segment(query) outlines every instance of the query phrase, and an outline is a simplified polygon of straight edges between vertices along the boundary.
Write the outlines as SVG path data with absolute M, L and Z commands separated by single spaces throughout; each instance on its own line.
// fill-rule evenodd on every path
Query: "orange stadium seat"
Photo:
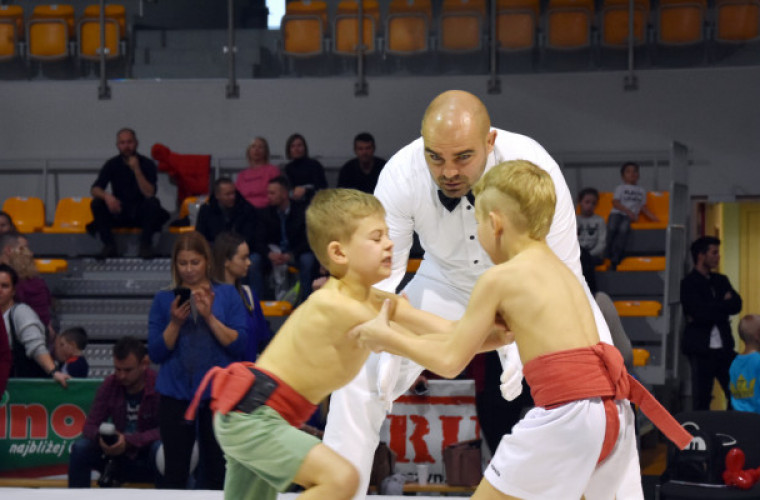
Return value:
M 75 36 L 74 11 L 72 5 L 58 4 L 53 5 L 39 5 L 35 7 L 31 18 L 28 23 L 28 57 L 33 60 L 44 61 L 52 61 L 66 59 L 69 55 L 69 40 Z
M 640 348 L 633 348 L 633 366 L 645 366 L 649 363 L 650 353 L 648 350 Z
M 391 0 L 386 21 L 386 52 L 399 55 L 410 55 L 423 53 L 429 51 L 429 33 L 432 16 L 432 8 L 430 0 Z
M 182 219 L 189 216 L 190 211 L 189 207 L 193 204 L 198 204 L 200 205 L 205 197 L 189 196 L 184 199 L 181 205 L 179 210 L 178 219 Z M 181 233 L 193 231 L 195 229 L 194 226 L 170 226 L 170 233 Z
M 90 207 L 92 198 L 88 197 L 69 197 L 60 199 L 57 205 L 53 225 L 42 230 L 46 233 L 82 233 L 86 232 L 86 227 L 93 219 L 92 213 Z
M 124 5 L 116 4 L 106 4 L 105 9 L 105 19 L 114 19 L 117 23 L 119 28 L 119 34 L 121 40 L 127 37 L 126 23 L 126 10 Z M 100 11 L 100 7 L 97 3 L 86 7 L 83 14 L 83 18 L 88 18 L 99 19 Z
M 666 258 L 663 256 L 653 256 L 651 257 L 629 257 L 623 258 L 617 268 L 617 271 L 664 271 L 666 267 Z
M 263 314 L 268 317 L 284 316 L 288 316 L 292 311 L 292 303 L 285 301 L 261 301 L 261 305 Z
M 283 43 L 283 53 L 289 56 L 298 57 L 307 57 L 324 53 L 323 47 L 327 26 L 327 5 L 324 1 L 318 0 L 311 1 L 307 0 L 299 0 L 286 3 L 286 12 L 281 21 L 281 28 Z
M 629 0 L 604 0 L 601 15 L 601 46 L 616 48 L 623 48 L 628 46 L 629 30 Z M 647 27 L 649 20 L 650 0 L 634 0 L 633 21 L 634 45 L 641 45 L 647 42 Z
M 422 259 L 416 258 L 418 259 L 412 258 L 411 257 L 408 261 L 407 266 L 407 272 L 409 273 L 413 273 L 417 271 L 422 261 Z
M 82 18 L 78 25 L 79 40 L 78 49 L 78 57 L 82 59 L 93 60 L 99 60 L 101 47 L 101 32 L 99 19 L 95 18 Z M 105 41 L 106 59 L 115 59 L 121 56 L 120 45 L 120 28 L 117 20 L 113 19 L 105 19 Z
M 35 264 L 37 269 L 40 273 L 47 274 L 62 272 L 68 271 L 68 262 L 64 259 L 35 259 Z
M 25 197 L 17 196 L 6 199 L 3 205 L 3 211 L 7 212 L 11 217 L 18 231 L 22 233 L 28 233 L 41 231 L 45 224 L 45 210 L 43 201 L 39 198 L 35 197 Z
M 658 10 L 658 44 L 677 46 L 697 44 L 703 41 L 704 24 L 707 7 L 706 0 L 661 0 Z
M 440 37 L 439 48 L 442 52 L 459 53 L 464 53 L 478 51 L 483 47 L 482 34 L 484 30 L 484 21 L 486 17 L 486 5 L 485 0 L 444 0 L 441 13 L 438 32 Z
M 612 203 L 613 197 L 614 192 L 599 192 L 599 199 L 596 207 L 594 213 L 604 218 L 605 221 L 607 221 L 611 210 L 613 207 Z
M 17 5 L 0 5 L 0 61 L 10 60 L 15 58 L 19 55 L 18 42 L 24 39 L 23 8 Z
M 535 47 L 540 13 L 539 0 L 498 0 L 496 25 L 498 46 L 499 50 L 505 52 L 529 50 Z
M 46 5 L 38 5 L 34 7 L 32 14 L 31 20 L 42 20 L 46 19 L 55 20 L 64 20 L 68 29 L 68 37 L 73 38 L 75 34 L 75 12 L 73 6 L 68 4 L 50 4 Z
M 647 196 L 646 205 L 648 210 L 660 220 L 657 222 L 652 221 L 642 214 L 638 221 L 631 223 L 631 229 L 663 229 L 667 228 L 669 221 L 670 192 L 648 191 Z
M 594 16 L 594 7 L 593 0 L 550 0 L 546 14 L 547 33 L 546 46 L 551 49 L 568 50 L 583 49 L 591 46 L 591 33 Z
M 357 52 L 359 23 L 358 18 L 358 2 L 353 0 L 339 2 L 333 28 L 334 44 L 334 53 L 342 55 L 355 56 Z M 366 55 L 376 52 L 375 41 L 380 20 L 379 3 L 375 0 L 363 0 L 363 14 L 362 37 Z
M 615 301 L 614 304 L 620 317 L 655 317 L 659 315 L 663 305 L 656 301 L 645 301 Z
M 760 1 L 756 0 L 718 0 L 716 4 L 716 25 L 715 40 L 724 43 L 743 43 L 753 41 L 760 39 Z

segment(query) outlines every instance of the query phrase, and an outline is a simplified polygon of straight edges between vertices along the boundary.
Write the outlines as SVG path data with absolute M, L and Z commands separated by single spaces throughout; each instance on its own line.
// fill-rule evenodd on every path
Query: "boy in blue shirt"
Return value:
M 734 410 L 760 413 L 760 391 L 757 387 L 757 380 L 760 376 L 760 315 L 750 313 L 742 318 L 738 327 L 738 334 L 745 344 L 744 352 L 736 357 L 730 367 L 730 388 L 732 405 Z

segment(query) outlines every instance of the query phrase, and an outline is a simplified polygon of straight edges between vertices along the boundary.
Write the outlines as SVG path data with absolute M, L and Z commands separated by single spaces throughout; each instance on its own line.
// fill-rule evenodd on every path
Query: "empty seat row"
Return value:
M 26 233 L 38 232 L 53 233 L 85 233 L 87 225 L 93 220 L 90 204 L 92 199 L 88 197 L 72 197 L 62 198 L 57 205 L 54 220 L 51 226 L 45 226 L 45 208 L 41 198 L 16 196 L 6 199 L 3 205 L 3 210 L 9 214 L 19 232 Z
M 67 59 L 75 50 L 78 58 L 96 60 L 100 58 L 101 35 L 100 30 L 100 5 L 87 6 L 77 22 L 73 6 L 66 4 L 36 5 L 29 18 L 25 20 L 23 6 L 15 5 L 0 5 L 0 60 L 11 60 L 23 56 L 30 60 L 51 61 Z M 105 50 L 106 58 L 111 59 L 119 57 L 123 54 L 125 45 L 123 41 L 127 36 L 126 15 L 125 6 L 116 4 L 107 4 L 105 8 Z
M 549 0 L 542 18 L 540 0 L 496 0 L 496 42 L 500 51 L 529 50 L 536 46 L 539 31 L 544 30 L 546 48 L 563 50 L 591 47 L 594 30 L 599 29 L 601 47 L 627 48 L 629 35 L 629 0 L 603 0 L 598 14 L 593 0 Z M 377 0 L 364 0 L 363 8 L 362 37 L 365 53 L 370 54 L 379 50 L 377 42 L 379 33 L 384 33 L 384 51 L 390 54 L 413 55 L 431 50 L 432 32 L 437 34 L 437 50 L 452 53 L 476 52 L 482 48 L 489 30 L 486 0 L 443 0 L 440 15 L 434 20 L 431 0 L 391 0 L 383 23 Z M 288 3 L 281 25 L 284 54 L 295 57 L 314 56 L 330 50 L 339 55 L 356 55 L 359 39 L 358 5 L 356 0 L 341 1 L 332 20 L 328 16 L 327 4 L 321 0 L 300 0 Z M 679 46 L 699 43 L 704 40 L 705 28 L 713 15 L 705 0 L 662 0 L 653 10 L 648 0 L 634 0 L 633 15 L 634 44 L 639 45 L 646 43 L 653 22 L 658 44 Z M 760 39 L 760 0 L 717 0 L 714 12 L 716 42 L 739 43 Z

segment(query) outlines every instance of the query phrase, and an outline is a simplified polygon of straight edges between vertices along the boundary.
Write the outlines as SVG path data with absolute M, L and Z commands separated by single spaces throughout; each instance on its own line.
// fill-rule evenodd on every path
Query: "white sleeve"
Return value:
M 374 286 L 380 289 L 394 294 L 396 289 L 405 275 L 410 251 L 413 243 L 414 221 L 412 214 L 412 206 L 414 195 L 411 188 L 415 184 L 406 173 L 411 171 L 411 166 L 408 154 L 403 150 L 390 159 L 381 173 L 374 193 L 384 206 L 386 213 L 386 220 L 389 230 L 389 238 L 394 242 L 391 276 Z

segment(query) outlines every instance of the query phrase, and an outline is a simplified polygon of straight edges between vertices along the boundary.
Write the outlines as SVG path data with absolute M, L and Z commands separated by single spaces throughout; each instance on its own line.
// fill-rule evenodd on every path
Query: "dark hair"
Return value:
M 14 223 L 12 218 L 11 215 L 4 211 L 0 210 L 0 217 L 6 217 L 11 228 L 12 229 L 10 230 L 15 232 L 17 230 Z
M 136 133 L 133 128 L 126 127 L 122 127 L 124 128 L 119 129 L 116 134 L 117 138 L 121 134 L 125 132 L 131 133 L 131 136 L 132 134 L 134 140 L 137 141 L 137 138 Z
M 147 354 L 147 350 L 143 342 L 132 336 L 124 336 L 117 341 L 113 348 L 113 355 L 115 359 L 122 361 L 126 359 L 130 354 L 134 354 L 138 361 L 142 361 Z
M 356 144 L 356 142 L 370 142 L 372 145 L 374 149 L 375 146 L 375 142 L 374 138 L 371 134 L 366 132 L 362 132 L 362 133 L 357 134 L 354 139 L 354 147 Z
M 225 231 L 218 234 L 215 239 L 213 247 L 213 255 L 215 279 L 221 283 L 225 283 L 225 263 L 233 257 L 237 252 L 237 250 L 241 244 L 246 243 L 245 239 L 240 235 L 234 232 L 229 231 Z
M 10 277 L 14 288 L 17 286 L 19 278 L 17 272 L 9 265 L 4 263 L 0 263 L 0 274 L 7 273 Z
M 228 177 L 224 176 L 217 179 L 214 183 L 214 192 L 223 184 L 230 184 L 234 186 L 234 183 L 230 177 Z
M 720 246 L 721 240 L 715 237 L 711 236 L 702 236 L 694 241 L 691 245 L 690 250 L 694 264 L 696 264 L 698 259 L 698 255 L 706 253 L 711 245 Z
M 282 175 L 269 179 L 268 184 L 278 184 L 285 188 L 285 189 L 289 191 L 290 189 L 290 183 L 287 177 L 283 175 Z
M 286 151 L 285 151 L 287 159 L 292 159 L 290 153 L 290 148 L 292 144 L 295 140 L 299 139 L 303 142 L 304 146 L 304 156 L 307 157 L 309 156 L 307 143 L 305 139 L 300 133 L 295 133 L 288 137 L 286 144 Z
M 581 190 L 578 194 L 577 200 L 579 204 L 587 195 L 593 195 L 597 200 L 598 202 L 599 198 L 599 193 L 597 189 L 592 187 L 586 187 Z
M 623 163 L 620 169 L 620 173 L 622 177 L 625 171 L 628 166 L 632 166 L 635 167 L 636 171 L 640 170 L 638 163 L 630 161 Z
M 75 344 L 78 349 L 82 350 L 86 348 L 88 341 L 88 337 L 86 331 L 83 327 L 71 327 L 61 332 L 59 336 L 64 339 Z

